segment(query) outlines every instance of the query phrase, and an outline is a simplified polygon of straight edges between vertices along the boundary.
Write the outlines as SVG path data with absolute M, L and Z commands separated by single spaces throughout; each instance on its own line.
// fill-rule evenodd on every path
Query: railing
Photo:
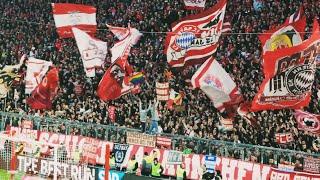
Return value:
M 199 138 L 190 138 L 182 135 L 162 134 L 166 136 L 172 137 L 172 149 L 183 150 L 187 149 L 189 144 L 193 143 L 193 149 L 191 149 L 191 153 L 202 154 L 209 154 L 220 155 L 226 157 L 231 157 L 244 160 L 250 160 L 251 155 L 253 155 L 257 158 L 256 162 L 264 164 L 269 164 L 268 159 L 275 159 L 274 165 L 278 164 L 280 159 L 282 158 L 290 162 L 295 162 L 295 159 L 300 159 L 305 156 L 320 158 L 320 154 L 312 154 L 304 152 L 285 149 L 275 148 L 238 143 L 236 143 L 223 141 Z M 20 126 L 22 120 L 26 120 L 33 121 L 33 128 L 37 130 L 67 134 L 81 135 L 118 143 L 126 143 L 126 132 L 140 132 L 139 130 L 98 124 L 55 118 L 30 116 L 26 115 L 12 113 L 0 112 L 1 128 L 2 132 L 8 125 L 15 126 Z

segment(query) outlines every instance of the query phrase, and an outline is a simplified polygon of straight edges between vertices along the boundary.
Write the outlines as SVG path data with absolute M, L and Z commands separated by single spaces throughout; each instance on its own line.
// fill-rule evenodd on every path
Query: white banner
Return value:
M 107 46 L 107 42 L 104 42 L 100 40 L 93 38 L 85 32 L 77 28 L 72 28 L 73 33 L 80 53 L 86 74 L 87 77 L 95 77 L 95 68 L 101 68 L 102 64 L 103 64 L 108 51 Z

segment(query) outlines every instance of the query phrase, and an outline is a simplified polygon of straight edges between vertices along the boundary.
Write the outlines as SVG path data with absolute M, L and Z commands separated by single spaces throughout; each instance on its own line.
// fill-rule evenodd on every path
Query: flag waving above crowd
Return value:
M 226 4 L 226 0 L 221 0 L 213 7 L 205 11 L 195 15 L 188 16 L 172 24 L 172 31 L 167 34 L 165 49 L 165 53 L 167 57 L 168 64 L 172 67 L 177 68 L 182 68 L 189 65 L 196 64 L 204 62 L 207 58 L 215 53 L 217 49 L 222 31 L 223 20 L 225 15 Z
M 113 33 L 120 41 L 116 42 L 114 45 L 110 50 L 112 55 L 111 62 L 112 63 L 124 54 L 125 50 L 129 47 L 127 46 L 134 46 L 138 41 L 142 35 L 137 29 L 129 27 L 127 28 L 123 28 L 108 26 Z
M 130 92 L 131 88 L 130 84 L 129 83 L 130 75 L 132 75 L 133 71 L 133 70 L 129 64 L 128 65 L 127 59 L 130 52 L 131 46 L 127 46 L 122 56 L 120 57 L 110 66 L 105 74 L 101 80 L 97 90 L 97 93 L 101 100 L 106 101 L 113 100 L 111 99 L 116 99 L 125 94 Z
M 27 69 L 25 80 L 26 82 L 26 87 L 25 92 L 26 94 L 30 94 L 41 82 L 43 78 L 47 72 L 49 68 L 52 64 L 52 62 L 42 60 L 29 57 L 26 63 Z
M 289 24 L 297 21 L 302 17 L 303 13 L 303 8 L 301 4 L 300 7 L 298 11 L 293 14 L 289 17 L 287 19 L 285 23 L 285 24 Z
M 194 88 L 199 88 L 207 95 L 214 105 L 220 112 L 224 111 L 227 107 L 225 106 L 227 102 L 233 101 L 233 97 L 237 97 L 240 94 L 236 85 L 229 75 L 213 57 L 210 57 L 196 72 L 192 77 L 191 82 Z
M 296 46 L 302 43 L 304 38 L 304 32 L 303 34 L 306 24 L 306 18 L 303 18 L 291 24 L 284 24 L 280 27 L 275 29 L 272 29 L 258 36 L 261 42 L 263 49 L 264 53 L 268 51 L 274 51 L 278 49 L 291 47 Z
M 297 121 L 298 125 L 298 129 L 305 131 L 308 131 L 316 134 L 320 134 L 320 115 L 318 114 L 319 115 L 314 114 L 299 110 L 298 109 L 295 113 L 295 117 Z
M 312 36 L 301 44 L 297 46 L 289 48 L 279 49 L 280 50 L 266 52 L 263 58 L 268 60 L 264 62 L 264 73 L 266 78 L 261 85 L 258 93 L 255 97 L 252 104 L 252 110 L 254 111 L 270 109 L 298 109 L 302 107 L 308 106 L 310 100 L 311 88 L 314 81 L 316 66 L 316 58 L 319 53 L 320 40 L 319 25 L 316 18 L 313 25 L 314 28 Z
M 96 13 L 96 8 L 90 6 L 78 4 L 60 3 L 52 3 L 53 11 L 53 15 L 58 34 L 62 38 L 66 38 L 73 37 L 72 28 L 73 27 L 80 28 L 78 29 L 82 30 L 91 35 L 95 35 L 97 30 Z
M 87 77 L 94 77 L 95 75 L 95 68 L 100 68 L 103 64 L 106 57 L 107 51 L 107 43 L 92 37 L 91 37 L 85 32 L 81 30 L 76 28 L 72 28 L 73 33 L 83 62 L 85 72 Z
M 59 81 L 58 70 L 54 67 L 52 67 L 40 84 L 33 90 L 31 95 L 26 101 L 27 104 L 33 109 L 51 109 L 52 103 L 58 91 L 59 85 Z

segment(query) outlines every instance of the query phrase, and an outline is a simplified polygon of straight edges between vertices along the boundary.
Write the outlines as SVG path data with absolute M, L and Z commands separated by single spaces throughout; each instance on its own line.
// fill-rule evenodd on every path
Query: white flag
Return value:
M 100 40 L 93 38 L 85 32 L 81 30 L 76 28 L 72 28 L 73 33 L 82 59 L 84 65 L 84 69 L 87 77 L 94 77 L 95 75 L 95 68 L 101 68 L 101 67 L 104 62 L 107 52 L 107 42 L 104 42 Z
M 200 88 L 209 98 L 214 104 L 214 105 L 219 111 L 223 111 L 225 107 L 224 108 L 224 103 L 227 102 L 231 101 L 230 95 L 231 96 L 234 94 L 240 94 L 236 85 L 229 75 L 213 57 L 208 58 L 206 61 L 196 72 L 193 76 L 191 80 L 191 82 L 194 88 Z
M 129 27 L 129 32 L 126 37 L 114 44 L 114 45 L 110 50 L 112 55 L 111 62 L 112 63 L 117 59 L 122 56 L 127 46 L 132 46 L 136 44 L 139 39 L 142 35 L 137 29 Z M 118 36 L 116 33 L 115 35 L 118 37 Z
M 25 92 L 26 94 L 30 94 L 41 82 L 42 80 L 49 68 L 52 64 L 52 62 L 42 60 L 33 58 L 34 57 L 29 57 L 29 58 L 26 63 L 27 68 L 27 72 L 25 77 L 26 83 L 26 87 Z

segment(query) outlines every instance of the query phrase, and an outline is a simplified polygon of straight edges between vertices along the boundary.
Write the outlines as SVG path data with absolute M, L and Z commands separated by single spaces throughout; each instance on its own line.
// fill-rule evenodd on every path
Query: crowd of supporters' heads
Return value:
M 55 29 L 52 14 L 51 4 L 44 0 L 13 1 L 3 0 L 0 3 L 0 45 L 1 65 L 18 63 L 18 59 L 25 53 L 34 53 L 37 58 L 51 61 L 60 68 L 60 93 L 54 102 L 52 111 L 34 111 L 26 107 L 25 101 L 24 84 L 15 88 L 20 94 L 19 100 L 15 104 L 12 91 L 6 101 L 6 111 L 63 118 L 76 121 L 100 124 L 110 124 L 117 126 L 132 128 L 140 128 L 139 114 L 137 96 L 146 104 L 155 97 L 155 81 L 165 81 L 163 73 L 165 69 L 169 69 L 164 52 L 164 42 L 166 34 L 162 32 L 170 31 L 170 24 L 181 17 L 199 12 L 184 9 L 180 1 L 172 0 L 167 1 L 157 0 L 107 0 L 103 1 L 89 0 L 75 0 L 70 2 L 97 6 L 98 38 L 107 42 L 110 48 L 117 40 L 107 29 L 105 23 L 116 26 L 126 27 L 129 23 L 143 33 L 137 45 L 133 47 L 129 56 L 129 63 L 138 71 L 144 71 L 146 83 L 142 85 L 142 92 L 137 95 L 126 95 L 119 99 L 105 103 L 100 101 L 96 94 L 98 84 L 109 64 L 110 53 L 107 57 L 104 69 L 98 70 L 96 78 L 86 78 L 76 43 L 73 39 L 59 39 Z M 220 115 L 203 92 L 190 89 L 184 80 L 192 75 L 199 66 L 193 66 L 181 73 L 174 74 L 175 78 L 170 83 L 171 87 L 178 91 L 184 90 L 186 95 L 183 100 L 186 105 L 186 111 L 181 113 L 168 112 L 162 103 L 160 108 L 161 114 L 160 125 L 165 133 L 179 134 L 190 136 L 259 145 L 285 148 L 318 153 L 319 144 L 316 140 L 318 136 L 307 132 L 299 131 L 291 110 L 262 111 L 254 114 L 262 130 L 257 130 L 240 117 L 236 115 L 233 131 L 225 131 L 219 123 Z M 223 35 L 216 57 L 237 84 L 246 100 L 251 101 L 256 93 L 263 79 L 261 61 L 261 46 L 256 34 L 277 26 L 284 22 L 288 16 L 298 10 L 301 3 L 304 8 L 304 14 L 307 18 L 306 32 L 311 30 L 313 17 L 320 14 L 320 4 L 313 0 L 268 1 L 262 11 L 258 12 L 254 10 L 251 1 L 229 0 L 225 19 L 231 20 L 233 34 Z M 309 105 L 305 110 L 315 113 L 320 113 L 319 101 L 316 94 L 320 86 L 320 73 L 318 69 L 312 92 L 312 98 Z M 292 132 L 294 136 L 294 142 L 290 144 L 280 145 L 275 142 L 274 133 Z M 109 139 L 119 142 L 124 142 L 123 136 L 108 134 L 100 128 L 97 138 L 102 139 L 106 136 L 111 136 Z M 73 135 L 87 133 L 90 137 L 96 134 L 93 127 L 82 129 L 75 126 L 72 130 Z M 187 148 L 194 150 L 198 148 L 194 143 L 186 141 L 177 141 L 177 149 L 181 150 Z M 108 105 L 114 105 L 116 109 L 116 121 L 111 123 L 108 118 Z M 76 96 L 74 89 L 75 84 L 84 85 L 84 95 Z M 204 143 L 203 153 L 218 148 Z M 65 132 L 63 126 L 49 128 L 47 130 Z M 206 6 L 211 7 L 217 1 L 208 1 Z M 61 42 L 63 48 L 59 51 L 55 46 Z M 5 100 L 1 98 L 1 105 L 4 109 Z M 237 150 L 231 154 L 237 156 Z M 25 66 L 20 70 L 26 72 Z M 311 35 L 306 33 L 305 38 Z M 183 127 L 185 122 L 187 128 Z

